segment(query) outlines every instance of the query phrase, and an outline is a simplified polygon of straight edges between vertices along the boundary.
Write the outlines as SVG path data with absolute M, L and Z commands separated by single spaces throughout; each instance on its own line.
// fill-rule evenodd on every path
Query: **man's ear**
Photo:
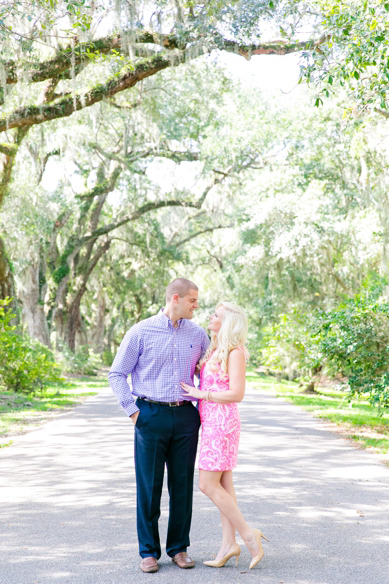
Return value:
M 179 296 L 180 298 L 179 294 L 173 294 L 172 298 L 173 304 L 177 304 L 178 302 Z

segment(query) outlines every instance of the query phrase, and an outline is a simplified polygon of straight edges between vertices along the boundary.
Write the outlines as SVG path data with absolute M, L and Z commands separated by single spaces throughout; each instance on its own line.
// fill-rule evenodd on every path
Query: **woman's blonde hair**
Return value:
M 200 362 L 200 366 L 206 361 L 208 361 L 208 367 L 212 370 L 216 370 L 216 364 L 220 364 L 223 378 L 227 376 L 227 370 L 228 358 L 230 351 L 238 347 L 242 347 L 247 360 L 249 356 L 248 350 L 243 346 L 246 341 L 248 327 L 247 318 L 244 312 L 240 307 L 228 302 L 221 302 L 217 305 L 216 310 L 222 306 L 225 308 L 222 318 L 221 326 L 217 334 L 211 330 L 211 342 L 204 356 Z

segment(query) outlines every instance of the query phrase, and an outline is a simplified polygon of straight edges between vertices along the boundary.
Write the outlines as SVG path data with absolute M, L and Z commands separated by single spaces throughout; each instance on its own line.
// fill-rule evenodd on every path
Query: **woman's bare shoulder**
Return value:
M 235 347 L 230 351 L 229 355 L 228 360 L 234 362 L 246 362 L 246 359 L 245 354 L 243 348 L 239 347 Z

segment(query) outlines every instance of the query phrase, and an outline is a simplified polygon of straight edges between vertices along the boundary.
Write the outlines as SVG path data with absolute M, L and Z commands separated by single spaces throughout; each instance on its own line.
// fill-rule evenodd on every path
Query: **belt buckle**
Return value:
M 180 402 L 177 400 L 173 402 L 169 402 L 169 407 L 175 407 L 180 405 Z

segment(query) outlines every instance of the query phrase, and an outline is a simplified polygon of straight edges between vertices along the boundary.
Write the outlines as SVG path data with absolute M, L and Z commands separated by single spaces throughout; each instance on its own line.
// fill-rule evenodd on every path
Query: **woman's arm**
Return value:
M 199 399 L 205 399 L 209 393 L 210 393 L 210 401 L 223 404 L 240 402 L 243 399 L 245 390 L 245 382 L 246 364 L 245 357 L 242 351 L 238 349 L 233 349 L 229 354 L 227 366 L 228 367 L 229 383 L 229 390 L 220 392 L 205 392 L 192 387 L 185 384 L 181 383 L 182 388 L 186 394 Z
M 229 390 L 218 392 L 210 392 L 210 401 L 217 403 L 231 403 L 240 402 L 243 400 L 245 389 L 246 362 L 244 354 L 240 349 L 233 349 L 229 354 L 227 365 L 229 378 Z

